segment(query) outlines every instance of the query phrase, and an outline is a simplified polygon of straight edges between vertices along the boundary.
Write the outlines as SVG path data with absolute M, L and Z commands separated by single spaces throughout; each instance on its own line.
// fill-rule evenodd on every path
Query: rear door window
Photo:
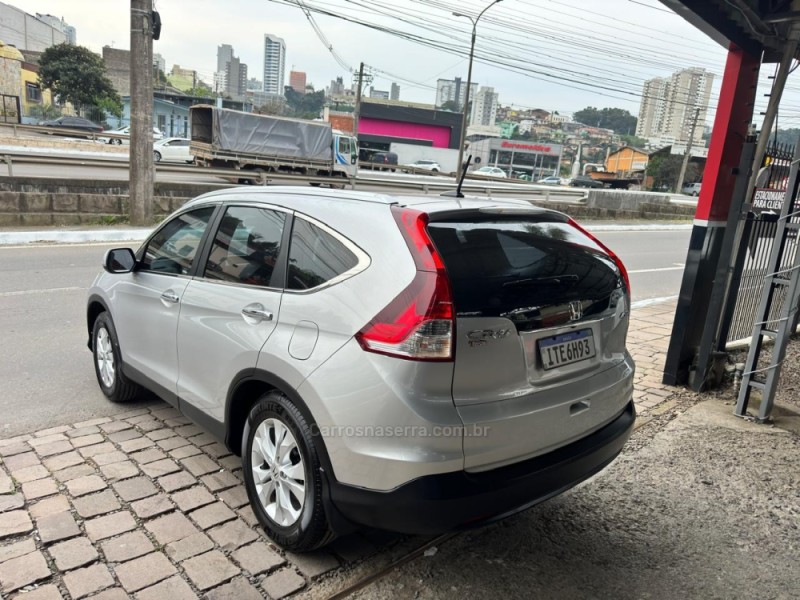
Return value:
M 344 243 L 320 227 L 296 215 L 293 226 L 289 258 L 287 290 L 304 290 L 314 288 L 324 284 L 355 267 L 359 261 L 355 253 L 346 247 Z
M 511 319 L 521 331 L 547 326 L 547 316 L 553 309 L 574 301 L 581 301 L 586 317 L 606 310 L 611 294 L 621 284 L 619 273 L 613 262 L 593 240 L 567 223 L 520 219 L 480 220 L 466 220 L 433 222 L 428 225 L 429 232 L 444 261 L 452 287 L 456 312 L 459 317 L 501 316 Z

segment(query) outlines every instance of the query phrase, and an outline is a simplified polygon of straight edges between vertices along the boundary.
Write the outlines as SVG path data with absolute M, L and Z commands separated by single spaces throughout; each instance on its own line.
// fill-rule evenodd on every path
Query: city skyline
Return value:
M 602 13 L 560 2 L 506 0 L 483 18 L 478 29 L 473 80 L 500 92 L 503 105 L 570 112 L 589 106 L 622 108 L 637 114 L 643 81 L 696 65 L 715 74 L 707 123 L 712 123 L 726 51 L 654 0 L 632 3 L 625 0 L 606 0 Z M 241 61 L 249 65 L 251 74 L 263 72 L 263 32 L 272 32 L 286 40 L 287 60 L 308 74 L 308 82 L 321 89 L 340 76 L 349 85 L 353 74 L 337 62 L 316 35 L 300 8 L 269 0 L 229 0 L 225 7 L 231 17 L 222 20 L 201 17 L 214 14 L 219 5 L 211 0 L 197 0 L 192 6 L 191 18 L 187 18 L 185 3 L 178 0 L 160 0 L 158 6 L 163 22 L 162 36 L 153 49 L 166 59 L 168 70 L 173 63 L 192 67 L 204 81 L 212 83 L 218 43 L 234 41 Z M 393 81 L 403 86 L 403 101 L 434 103 L 436 78 L 466 78 L 469 25 L 467 19 L 453 19 L 447 7 L 472 14 L 486 5 L 483 0 L 444 1 L 442 9 L 424 8 L 432 18 L 430 27 L 417 23 L 406 28 L 415 35 L 433 39 L 447 35 L 446 51 L 408 42 L 386 33 L 317 13 L 314 18 L 338 55 L 351 70 L 363 59 L 373 70 L 375 88 L 387 90 Z M 100 54 L 103 44 L 123 49 L 129 46 L 129 7 L 125 3 L 109 6 L 106 20 L 96 22 L 90 0 L 33 0 L 24 7 L 28 11 L 60 16 L 77 29 L 79 42 Z M 522 66 L 504 69 L 505 56 L 521 43 L 539 48 Z M 402 29 L 394 14 L 379 15 L 371 10 L 369 20 L 380 26 Z M 587 36 L 587 30 L 601 51 L 581 49 L 564 36 Z M 329 0 L 332 12 L 349 16 L 345 0 Z M 407 0 L 397 0 L 397 12 L 407 13 L 420 7 Z M 787 126 L 800 124 L 800 113 L 788 113 L 781 120 Z M 535 23 L 526 24 L 519 14 L 530 15 L 534 5 L 540 6 Z M 787 93 L 788 103 L 800 89 L 790 81 Z M 760 90 L 755 115 L 764 109 L 766 98 Z M 761 71 L 761 84 L 768 83 L 767 67 Z M 624 25 L 609 14 L 624 14 Z

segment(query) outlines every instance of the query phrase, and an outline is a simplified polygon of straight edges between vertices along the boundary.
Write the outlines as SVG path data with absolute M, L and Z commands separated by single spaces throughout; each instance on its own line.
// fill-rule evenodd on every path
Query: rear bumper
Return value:
M 500 519 L 526 509 L 563 492 L 600 471 L 618 455 L 632 432 L 635 419 L 635 409 L 632 400 L 611 423 L 586 437 L 544 455 L 515 464 L 482 473 L 454 472 L 423 477 L 387 492 L 374 491 L 329 481 L 329 498 L 340 514 L 352 522 L 376 528 L 412 534 L 432 534 L 477 526 Z

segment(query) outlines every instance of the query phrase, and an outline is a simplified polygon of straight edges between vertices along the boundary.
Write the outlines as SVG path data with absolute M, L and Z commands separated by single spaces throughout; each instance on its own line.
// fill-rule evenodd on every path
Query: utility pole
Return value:
M 364 76 L 364 63 L 361 61 L 357 79 L 356 101 L 354 113 L 353 133 L 354 137 L 358 138 L 359 123 L 362 93 L 362 88 Z
M 689 161 L 691 156 L 691 152 L 693 144 L 693 140 L 699 117 L 700 108 L 696 108 L 691 128 L 686 150 L 676 185 L 676 193 L 679 193 L 682 188 Z
M 463 158 L 467 124 L 467 111 L 469 108 L 472 71 L 474 56 L 474 51 L 476 39 L 477 25 L 480 19 L 487 10 L 502 0 L 493 0 L 490 4 L 483 9 L 475 18 L 469 15 L 457 12 L 451 13 L 456 17 L 465 17 L 469 19 L 472 24 L 471 40 L 469 57 L 467 82 L 465 92 L 465 99 L 462 108 L 462 116 L 461 129 L 459 143 L 459 150 L 457 162 L 457 177 L 461 177 L 463 166 Z M 458 102 L 458 94 L 455 101 Z
M 153 79 L 152 75 L 153 35 L 152 19 L 153 11 L 152 0 L 131 0 L 130 79 L 131 105 L 130 113 L 129 206 L 129 214 L 131 225 L 152 225 L 153 212 L 152 203 L 154 188 L 153 137 L 152 112 L 153 108 Z

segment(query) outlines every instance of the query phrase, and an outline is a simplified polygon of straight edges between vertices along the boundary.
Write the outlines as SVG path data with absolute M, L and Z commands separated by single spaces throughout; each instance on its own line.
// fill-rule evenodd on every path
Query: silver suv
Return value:
M 511 515 L 568 489 L 604 468 L 621 450 L 633 427 L 633 363 L 625 345 L 630 305 L 628 275 L 617 257 L 567 216 L 520 201 L 386 196 L 370 193 L 303 190 L 296 188 L 228 189 L 196 198 L 164 221 L 136 253 L 127 248 L 110 250 L 88 296 L 88 331 L 98 382 L 110 401 L 125 402 L 147 387 L 212 433 L 242 458 L 245 484 L 255 514 L 275 543 L 296 551 L 315 549 L 358 524 L 421 535 L 468 527 Z

